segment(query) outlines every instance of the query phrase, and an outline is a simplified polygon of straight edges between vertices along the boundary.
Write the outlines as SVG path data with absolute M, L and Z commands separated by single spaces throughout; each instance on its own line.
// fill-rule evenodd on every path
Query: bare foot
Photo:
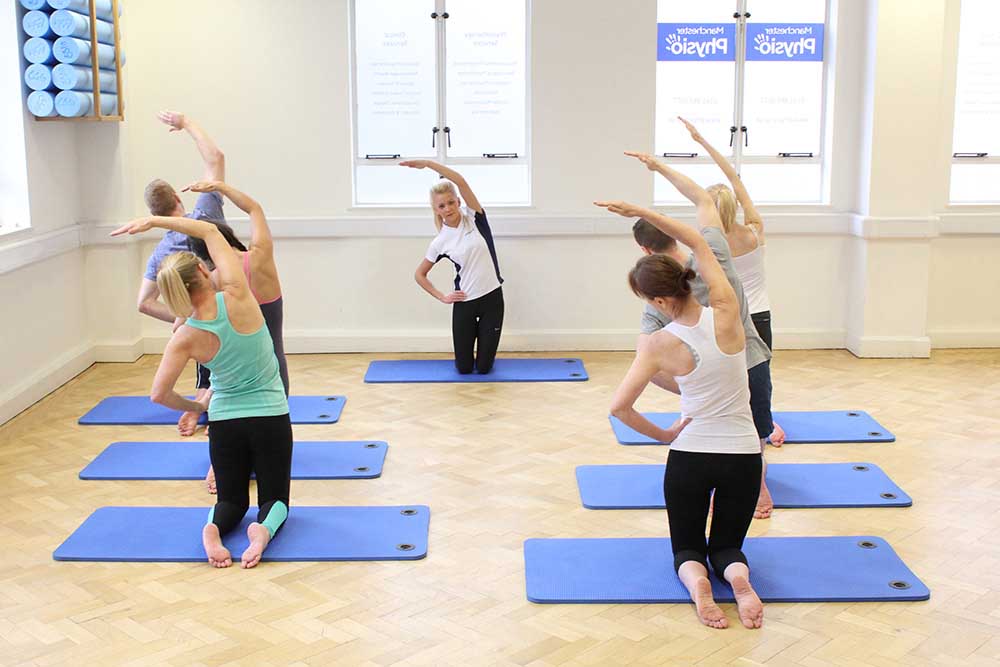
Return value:
M 248 526 L 247 533 L 250 540 L 250 544 L 242 555 L 242 568 L 247 569 L 252 568 L 258 564 L 261 558 L 263 552 L 270 540 L 270 534 L 267 528 L 258 522 L 253 522 Z
M 200 417 L 200 413 L 192 412 L 184 412 L 181 416 L 177 424 L 178 431 L 181 436 L 186 437 L 193 436 L 197 428 L 198 422 Z
M 222 543 L 218 528 L 215 524 L 207 524 L 203 530 L 203 545 L 210 565 L 217 568 L 225 568 L 232 565 L 231 553 Z
M 748 629 L 761 628 L 763 620 L 763 606 L 758 596 L 745 577 L 734 577 L 731 583 L 736 601 L 741 622 Z
M 773 501 L 771 496 L 767 487 L 762 485 L 755 510 L 754 511 L 754 519 L 765 519 L 770 518 L 773 511 Z
M 717 606 L 712 595 L 711 584 L 707 578 L 702 578 L 697 582 L 694 599 L 697 614 L 702 623 L 710 627 L 718 629 L 723 629 L 728 627 L 728 621 L 723 611 Z
M 785 432 L 777 422 L 773 422 L 773 431 L 769 437 L 769 442 L 775 447 L 780 447 L 784 444 L 786 436 Z
M 205 481 L 208 493 L 213 495 L 217 493 L 216 481 L 213 468 L 211 465 L 206 476 Z

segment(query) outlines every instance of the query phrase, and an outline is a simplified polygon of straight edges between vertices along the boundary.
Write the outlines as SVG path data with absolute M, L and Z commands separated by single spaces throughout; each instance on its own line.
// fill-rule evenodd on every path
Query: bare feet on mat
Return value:
M 205 477 L 206 487 L 209 494 L 216 494 L 217 492 L 216 481 L 213 467 L 211 465 Z
M 192 412 L 184 412 L 181 416 L 177 424 L 178 431 L 181 436 L 186 437 L 193 436 L 197 428 L 198 422 L 200 417 L 200 413 Z
M 693 601 L 696 606 L 696 611 L 698 616 L 702 623 L 712 628 L 723 629 L 728 627 L 728 621 L 724 613 L 715 602 L 712 593 L 711 584 L 707 578 L 702 578 L 696 583 Z
M 763 620 L 763 606 L 758 596 L 745 577 L 735 577 L 732 581 L 732 586 L 738 609 L 739 617 L 745 628 L 752 629 L 761 628 Z
M 247 533 L 250 540 L 250 544 L 242 555 L 241 564 L 244 569 L 252 568 L 258 564 L 264 551 L 270 540 L 270 534 L 267 528 L 260 523 L 254 522 L 248 526 Z
M 231 553 L 222 543 L 218 528 L 215 524 L 207 524 L 203 530 L 203 544 L 208 560 L 209 564 L 216 568 L 225 568 L 232 565 Z
M 754 519 L 766 519 L 771 517 L 773 510 L 773 500 L 766 486 L 762 486 L 754 513 Z
M 768 439 L 772 446 L 776 447 L 780 447 L 784 444 L 786 436 L 784 431 L 777 422 L 772 422 L 773 426 L 773 430 Z

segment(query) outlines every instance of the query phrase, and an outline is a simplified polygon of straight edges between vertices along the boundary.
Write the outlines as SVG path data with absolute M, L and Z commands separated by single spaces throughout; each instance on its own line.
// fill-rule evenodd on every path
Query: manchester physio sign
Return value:
M 745 56 L 747 61 L 776 61 L 819 62 L 823 61 L 824 41 L 824 25 L 808 23 L 796 24 L 787 24 L 747 23 L 746 50 Z
M 735 24 L 697 23 L 658 23 L 657 61 L 735 61 Z

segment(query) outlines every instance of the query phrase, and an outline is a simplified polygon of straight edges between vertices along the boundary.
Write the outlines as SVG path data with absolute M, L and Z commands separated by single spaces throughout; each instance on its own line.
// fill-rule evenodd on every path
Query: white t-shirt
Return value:
M 446 257 L 456 268 L 454 290 L 466 292 L 466 302 L 482 297 L 499 288 L 503 281 L 500 275 L 496 253 L 490 228 L 485 213 L 475 212 L 463 205 L 462 210 L 462 220 L 457 227 L 442 226 L 441 230 L 431 242 L 427 250 L 426 259 L 434 264 Z

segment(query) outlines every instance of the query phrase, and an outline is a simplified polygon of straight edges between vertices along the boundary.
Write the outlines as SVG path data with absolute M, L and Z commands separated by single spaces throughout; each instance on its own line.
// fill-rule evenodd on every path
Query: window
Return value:
M 359 205 L 426 205 L 434 173 L 396 167 L 400 160 L 416 158 L 434 159 L 459 171 L 470 181 L 483 204 L 521 205 L 530 203 L 527 86 L 527 0 L 486 3 L 479 0 L 354 0 L 353 11 L 354 204 Z
M 827 0 L 703 0 L 693 3 L 658 0 L 655 150 L 704 186 L 725 179 L 708 155 L 698 154 L 698 148 L 675 116 L 683 116 L 696 125 L 703 136 L 735 164 L 755 201 L 786 203 L 820 203 L 824 196 L 823 144 L 826 72 L 823 59 Z M 661 205 L 685 201 L 663 178 L 655 180 L 654 200 Z
M 1000 4 L 995 0 L 962 0 L 960 24 L 950 192 L 950 202 L 964 204 L 977 203 L 1000 204 L 1000 134 L 996 130 L 996 123 L 1000 115 L 1000 71 L 996 65 L 1000 60 Z

